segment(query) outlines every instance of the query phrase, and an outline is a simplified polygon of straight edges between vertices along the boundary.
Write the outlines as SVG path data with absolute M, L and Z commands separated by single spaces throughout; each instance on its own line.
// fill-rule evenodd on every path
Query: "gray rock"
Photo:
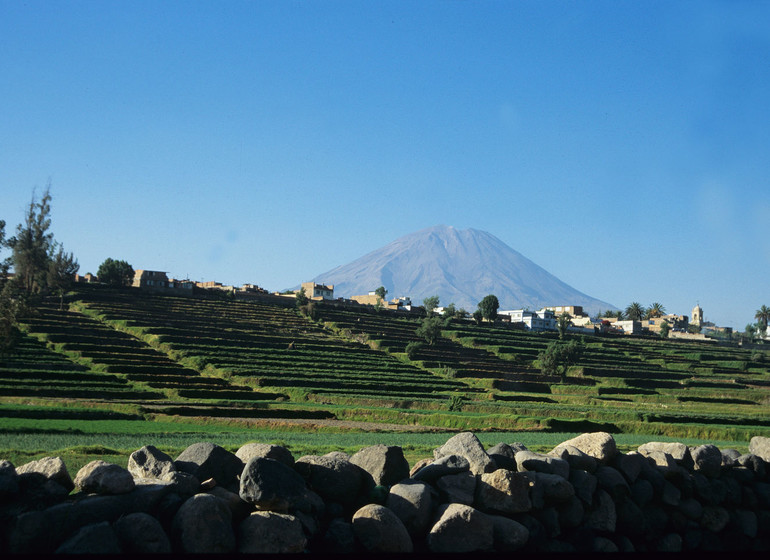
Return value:
M 725 508 L 718 506 L 704 506 L 702 515 L 700 521 L 700 525 L 705 529 L 714 533 L 719 533 L 725 528 L 730 520 L 729 512 Z
M 665 476 L 669 476 L 673 473 L 678 472 L 678 465 L 672 455 L 663 451 L 653 450 L 649 450 L 642 454 L 649 460 L 649 462 L 657 467 L 660 472 Z
M 616 443 L 611 434 L 604 432 L 596 432 L 583 434 L 562 443 L 555 447 L 550 453 L 556 456 L 560 456 L 561 449 L 567 446 L 575 447 L 582 452 L 594 458 L 601 463 L 609 463 L 617 453 L 617 448 Z
M 33 473 L 39 473 L 59 484 L 70 493 L 75 487 L 74 483 L 71 478 L 62 459 L 58 457 L 45 457 L 38 460 L 27 463 L 16 468 L 17 474 Z
M 571 471 L 569 480 L 575 490 L 576 495 L 587 505 L 591 505 L 593 501 L 593 496 L 597 486 L 598 482 L 594 475 L 582 470 L 572 469 Z
M 651 502 L 654 497 L 654 492 L 652 484 L 647 479 L 637 479 L 631 487 L 631 496 L 635 503 L 641 507 L 643 507 Z
M 565 502 L 557 506 L 557 510 L 559 519 L 559 523 L 561 527 L 567 530 L 576 528 L 581 525 L 585 512 L 585 508 L 581 499 L 576 496 L 573 496 Z
M 683 513 L 688 519 L 698 522 L 703 514 L 703 507 L 701 503 L 693 497 L 681 499 L 679 506 L 679 511 Z
M 705 476 L 711 478 L 716 478 L 721 474 L 722 458 L 722 454 L 718 448 L 711 444 L 705 444 L 697 447 L 690 451 L 694 465 L 694 469 L 701 472 Z
M 462 432 L 452 437 L 441 447 L 433 451 L 435 459 L 439 459 L 451 455 L 458 455 L 466 458 L 470 465 L 471 472 L 476 475 L 493 471 L 497 468 L 494 462 L 485 451 L 483 446 L 476 436 L 470 432 Z
M 681 491 L 673 484 L 670 481 L 666 481 L 663 487 L 663 490 L 661 496 L 661 501 L 665 504 L 671 506 L 676 507 L 680 505 L 681 497 Z
M 244 501 L 239 495 L 224 488 L 219 486 L 216 486 L 205 492 L 219 498 L 225 502 L 230 509 L 234 523 L 238 523 L 247 517 L 253 510 L 254 506 L 248 502 Z
M 156 447 L 151 445 L 144 446 L 130 455 L 128 460 L 127 469 L 135 478 L 150 478 L 163 479 L 168 473 L 176 471 L 173 460 L 170 456 L 157 449 Z
M 143 512 L 136 512 L 121 517 L 112 525 L 119 540 L 122 550 L 127 553 L 146 554 L 168 554 L 172 552 L 170 541 L 159 521 L 155 517 Z
M 304 533 L 302 523 L 295 517 L 291 515 L 265 511 L 255 511 L 238 525 L 238 552 L 246 554 L 267 554 L 300 553 L 305 551 L 307 544 L 307 539 Z
M 506 517 L 494 515 L 489 516 L 493 523 L 493 546 L 495 551 L 506 552 L 519 550 L 525 546 L 529 538 L 529 530 L 522 524 L 512 519 Z
M 598 465 L 597 459 L 585 453 L 573 445 L 566 444 L 562 444 L 550 452 L 550 454 L 566 461 L 571 469 L 575 469 L 584 470 L 590 473 L 594 473 Z
M 756 455 L 763 459 L 765 462 L 770 463 L 770 438 L 761 436 L 755 436 L 751 438 L 749 445 L 749 453 Z
M 206 494 L 197 494 L 184 502 L 174 517 L 172 528 L 173 539 L 181 551 L 187 553 L 199 553 L 208 554 L 233 552 L 236 548 L 236 538 L 233 530 L 231 513 L 226 503 L 222 500 L 214 496 Z
M 488 456 L 494 461 L 498 468 L 503 468 L 514 471 L 517 469 L 515 458 L 516 450 L 508 444 L 501 442 L 490 448 L 487 451 Z
M 385 502 L 385 506 L 399 518 L 411 536 L 415 537 L 424 535 L 429 529 L 432 522 L 432 515 L 436 501 L 436 491 L 426 483 L 410 479 L 406 479 L 402 482 L 392 486 Z
M 195 477 L 189 473 L 178 471 L 170 471 L 163 476 L 160 480 L 172 484 L 176 493 L 185 499 L 199 492 L 200 488 L 200 481 Z M 137 480 L 141 481 L 143 479 L 135 479 L 136 484 Z
M 240 480 L 240 499 L 261 509 L 282 513 L 287 513 L 293 510 L 310 511 L 314 502 L 311 497 L 306 482 L 302 476 L 286 464 L 274 459 L 257 456 L 249 460 L 244 468 Z
M 469 506 L 461 504 L 447 504 L 440 507 L 437 511 L 438 519 L 432 527 L 428 535 L 427 542 L 429 550 L 435 553 L 466 553 L 480 551 L 492 551 L 494 546 L 494 521 L 491 517 Z
M 352 463 L 342 454 L 332 455 L 328 454 L 324 456 L 304 456 L 296 460 L 294 467 L 307 482 L 310 488 L 326 502 L 337 502 L 347 508 L 356 508 L 360 506 L 374 486 L 371 476 L 358 466 Z
M 599 536 L 595 536 L 592 541 L 592 546 L 591 548 L 592 552 L 605 553 L 615 553 L 619 552 L 618 546 L 611 540 L 605 537 Z
M 412 476 L 413 479 L 431 483 L 443 476 L 455 474 L 470 470 L 470 462 L 465 457 L 458 455 L 447 455 L 431 462 L 415 472 Z
M 540 472 L 535 472 L 535 485 L 542 494 L 545 504 L 560 504 L 565 502 L 575 495 L 575 489 L 566 478 L 559 475 Z
M 200 481 L 205 481 L 212 478 L 216 481 L 217 485 L 236 491 L 238 487 L 238 477 L 244 469 L 244 463 L 234 454 L 215 444 L 207 442 L 201 442 L 190 445 L 175 459 L 174 464 L 177 470 L 189 473 L 194 476 Z
M 104 521 L 99 523 L 91 524 L 81 528 L 71 537 L 64 542 L 55 552 L 59 554 L 118 554 L 122 552 L 117 535 L 108 522 Z
M 19 477 L 14 466 L 10 461 L 4 460 L 0 460 L 0 499 L 15 495 L 19 492 Z
M 610 495 L 604 490 L 598 489 L 596 493 L 594 503 L 586 515 L 585 524 L 589 529 L 611 533 L 615 531 L 617 520 L 617 514 L 615 504 Z
M 645 516 L 643 511 L 631 498 L 622 498 L 616 502 L 615 506 L 616 512 L 616 531 L 620 534 L 635 538 L 646 535 L 647 527 Z
M 738 450 L 734 449 L 721 449 L 722 459 L 722 466 L 733 466 L 738 458 L 742 455 Z
M 411 538 L 406 528 L 397 515 L 386 507 L 375 504 L 368 504 L 355 512 L 352 518 L 353 533 L 366 551 L 376 553 L 408 553 L 413 551 L 413 546 Z
M 614 500 L 619 500 L 630 494 L 630 487 L 624 476 L 617 470 L 609 466 L 602 465 L 596 470 L 595 475 L 597 479 L 598 487 L 608 492 Z
M 692 460 L 688 446 L 682 443 L 674 442 L 648 442 L 638 447 L 638 452 L 643 455 L 648 456 L 652 452 L 661 452 L 670 455 L 676 463 L 687 468 L 692 468 Z
M 611 465 L 620 472 L 629 484 L 635 482 L 647 463 L 647 460 L 644 456 L 637 452 L 631 452 L 626 454 L 618 453 Z
M 348 554 L 356 551 L 356 546 L 355 537 L 352 526 L 352 523 L 348 522 L 341 518 L 334 518 L 330 523 L 322 539 L 323 547 L 323 551 L 332 554 Z
M 570 468 L 569 464 L 566 460 L 556 457 L 532 452 L 528 450 L 516 452 L 515 457 L 518 472 L 531 471 L 558 475 L 566 479 L 569 475 Z
M 397 446 L 388 446 L 380 444 L 361 449 L 350 458 L 350 462 L 360 467 L 371 475 L 376 485 L 390 486 L 403 480 L 409 478 L 409 464 L 404 456 L 402 448 Z
M 731 519 L 730 524 L 734 526 L 738 531 L 751 539 L 756 539 L 758 532 L 758 521 L 756 513 L 750 510 L 742 509 L 736 509 L 731 514 Z
M 235 455 L 242 461 L 244 465 L 249 462 L 252 458 L 259 457 L 275 459 L 285 464 L 291 468 L 295 461 L 292 453 L 287 448 L 278 445 L 261 443 L 247 443 L 242 446 L 236 451 Z
M 532 483 L 532 478 L 524 475 L 527 473 L 515 473 L 505 469 L 499 469 L 491 473 L 482 474 L 477 482 L 474 505 L 481 510 L 507 514 L 526 512 L 533 508 L 530 498 L 530 487 Z
M 465 471 L 456 474 L 439 477 L 434 486 L 438 489 L 440 498 L 443 503 L 459 503 L 467 505 L 472 505 L 474 500 L 477 481 L 477 477 L 469 471 Z
M 100 460 L 96 460 L 90 462 L 82 467 L 78 472 L 74 482 L 77 488 L 86 493 L 109 494 L 123 494 L 132 491 L 135 487 L 133 476 L 125 469 L 118 465 Z
M 761 479 L 765 477 L 767 471 L 766 467 L 766 463 L 760 456 L 750 453 L 739 456 L 736 462 L 738 466 L 744 467 L 750 469 L 757 477 Z
M 665 535 L 662 539 L 658 540 L 655 545 L 655 550 L 658 552 L 681 552 L 683 541 L 681 536 L 677 533 L 670 533 Z

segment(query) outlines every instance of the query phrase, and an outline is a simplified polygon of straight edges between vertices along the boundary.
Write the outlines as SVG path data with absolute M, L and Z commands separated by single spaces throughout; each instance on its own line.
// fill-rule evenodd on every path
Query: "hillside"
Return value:
M 336 294 L 347 297 L 367 293 L 383 285 L 391 297 L 410 296 L 416 303 L 431 295 L 439 295 L 442 304 L 454 303 L 457 307 L 472 311 L 483 297 L 489 294 L 497 295 L 502 309 L 539 309 L 545 306 L 569 305 L 582 306 L 590 314 L 616 308 L 613 305 L 580 292 L 554 276 L 489 233 L 473 229 L 462 230 L 443 225 L 429 228 L 404 236 L 360 258 L 315 277 L 313 281 L 334 285 Z
M 744 439 L 770 433 L 766 407 L 770 399 L 770 354 L 737 348 L 628 337 L 577 337 L 585 349 L 579 364 L 564 378 L 540 374 L 537 354 L 556 338 L 555 334 L 518 331 L 505 324 L 452 323 L 434 345 L 424 345 L 409 359 L 404 351 L 409 343 L 418 342 L 419 316 L 317 303 L 314 320 L 301 315 L 290 305 L 269 301 L 241 301 L 223 297 L 191 298 L 147 294 L 134 289 L 116 291 L 98 286 L 81 286 L 69 298 L 68 309 L 59 310 L 58 300 L 39 305 L 23 322 L 22 339 L 14 354 L 0 360 L 0 419 L 35 417 L 36 406 L 52 412 L 64 403 L 86 417 L 130 411 L 131 418 L 227 417 L 244 419 L 369 422 L 435 429 L 569 431 L 600 429 L 613 432 Z

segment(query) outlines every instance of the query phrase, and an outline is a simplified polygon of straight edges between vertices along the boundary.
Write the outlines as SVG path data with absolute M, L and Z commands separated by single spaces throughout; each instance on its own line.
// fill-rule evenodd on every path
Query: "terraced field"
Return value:
M 298 313 L 291 303 L 245 301 L 222 298 L 184 298 L 84 285 L 70 295 L 68 308 L 60 311 L 58 302 L 41 304 L 23 322 L 23 336 L 15 354 L 0 360 L 0 419 L 29 417 L 34 405 L 70 402 L 102 414 L 129 410 L 136 418 L 226 418 L 288 420 L 337 420 L 447 429 L 560 431 L 567 432 L 597 430 L 667 436 L 746 440 L 752 435 L 770 435 L 770 353 L 725 346 L 649 338 L 578 336 L 584 350 L 580 362 L 565 378 L 541 375 L 537 356 L 557 337 L 555 333 L 530 333 L 502 325 L 454 321 L 434 345 L 425 345 L 409 360 L 405 351 L 409 343 L 418 341 L 419 316 L 318 303 L 314 321 Z

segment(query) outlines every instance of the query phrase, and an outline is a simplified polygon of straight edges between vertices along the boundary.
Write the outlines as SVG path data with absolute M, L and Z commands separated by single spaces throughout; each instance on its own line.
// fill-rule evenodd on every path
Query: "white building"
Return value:
M 511 323 L 523 323 L 528 330 L 539 331 L 553 331 L 557 330 L 557 321 L 555 313 L 549 309 L 542 309 L 538 311 L 520 310 L 514 310 L 498 311 L 498 315 L 502 315 L 509 316 Z

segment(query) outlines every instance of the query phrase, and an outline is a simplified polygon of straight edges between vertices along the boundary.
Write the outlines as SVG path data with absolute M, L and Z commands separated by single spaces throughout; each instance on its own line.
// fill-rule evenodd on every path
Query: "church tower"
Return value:
M 694 325 L 699 326 L 703 323 L 703 310 L 697 303 L 692 311 L 692 315 L 690 323 Z

